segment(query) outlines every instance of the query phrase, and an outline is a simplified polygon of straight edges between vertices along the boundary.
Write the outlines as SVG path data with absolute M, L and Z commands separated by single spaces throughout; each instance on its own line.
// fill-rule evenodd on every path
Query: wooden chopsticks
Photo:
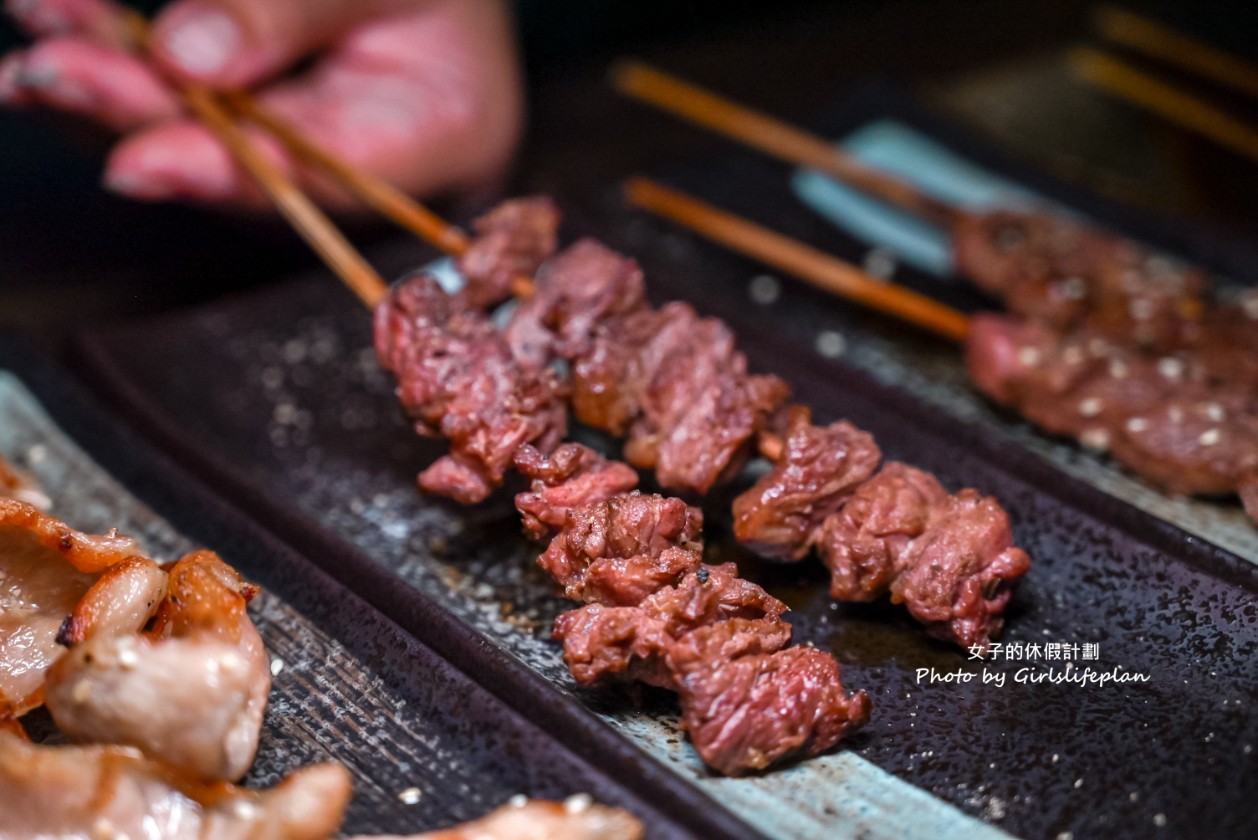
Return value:
M 784 122 L 736 103 L 638 62 L 626 61 L 613 66 L 610 82 L 621 93 L 666 111 L 784 161 L 819 169 L 862 191 L 882 199 L 936 224 L 948 226 L 957 218 L 956 209 L 916 189 L 905 182 L 872 169 L 827 141 Z
M 954 341 L 964 342 L 969 330 L 969 319 L 965 314 L 903 287 L 876 279 L 845 262 L 800 242 L 645 178 L 631 178 L 625 184 L 625 195 L 632 204 L 675 222 L 737 252 L 800 278 L 811 284 Z
M 1185 36 L 1170 28 L 1127 11 L 1107 6 L 1096 13 L 1094 20 L 1096 31 L 1107 40 L 1181 68 L 1202 77 L 1258 98 L 1258 67 L 1252 63 Z
M 1093 49 L 1082 48 L 1072 52 L 1070 59 L 1077 76 L 1097 88 L 1252 159 L 1258 160 L 1258 129 L 1150 72 L 1140 70 L 1113 56 Z M 1105 7 L 1094 18 L 1096 31 L 1106 40 L 1258 98 L 1258 66 L 1182 35 L 1170 28 L 1119 9 Z
M 1204 102 L 1191 94 L 1149 73 L 1138 70 L 1128 64 L 1102 52 L 1081 47 L 1072 53 L 1071 61 L 1076 74 L 1082 79 L 1123 100 L 1152 112 L 1182 127 L 1193 131 L 1254 160 L 1258 160 L 1258 129 L 1218 108 Z
M 222 95 L 194 85 L 180 84 L 180 92 L 187 107 L 225 144 L 237 162 L 257 181 L 283 215 L 337 275 L 368 307 L 374 307 L 389 291 L 386 283 L 329 219 L 282 170 L 257 149 L 235 120 L 237 116 L 251 121 L 281 142 L 298 160 L 326 174 L 368 206 L 451 255 L 462 254 L 468 247 L 468 239 L 462 232 L 387 183 L 356 168 L 314 144 L 243 91 Z M 687 226 L 716 241 L 840 295 L 953 340 L 962 341 L 969 328 L 965 315 L 909 290 L 873 278 L 850 265 L 799 242 L 645 179 L 631 179 L 626 188 L 628 198 L 636 205 Z M 147 22 L 137 15 L 131 19 L 137 46 L 142 48 L 148 33 Z M 644 67 L 626 64 L 626 79 L 642 81 Z M 522 295 L 532 294 L 532 279 L 518 278 L 515 291 Z M 899 183 L 874 173 L 873 177 L 895 185 Z

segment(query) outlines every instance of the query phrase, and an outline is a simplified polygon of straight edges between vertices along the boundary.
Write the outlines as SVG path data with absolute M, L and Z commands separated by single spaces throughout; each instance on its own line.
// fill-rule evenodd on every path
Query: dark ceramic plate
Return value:
M 895 325 L 852 313 L 840 302 L 789 284 L 771 306 L 750 303 L 746 289 L 757 267 L 627 210 L 612 189 L 589 196 L 561 196 L 571 236 L 589 232 L 642 259 L 656 299 L 684 298 L 734 324 L 754 367 L 783 375 L 823 422 L 842 415 L 875 432 L 887 456 L 933 470 L 949 487 L 975 486 L 1000 498 L 1013 517 L 1017 538 L 1037 562 L 1014 600 L 1004 641 L 1015 655 L 982 662 L 927 639 L 898 608 L 829 603 L 823 571 L 812 562 L 789 568 L 764 566 L 729 541 L 728 496 L 708 500 L 708 538 L 713 559 L 729 559 L 792 605 L 796 639 L 832 649 L 844 664 L 844 682 L 872 694 L 875 720 L 837 753 L 758 778 L 725 781 L 704 772 L 676 726 L 676 707 L 664 694 L 579 690 L 567 676 L 548 632 L 553 615 L 566 607 L 531 563 L 537 550 L 520 539 L 509 492 L 478 508 L 462 509 L 418 495 L 413 476 L 442 450 L 410 434 L 370 350 L 370 320 L 329 276 L 305 279 L 189 313 L 93 333 L 80 345 L 89 379 L 151 435 L 328 572 L 603 771 L 674 814 L 697 802 L 706 833 L 756 830 L 774 837 L 984 837 L 1006 832 L 1029 837 L 1238 837 L 1258 834 L 1255 699 L 1258 695 L 1258 567 L 1062 473 L 1039 456 L 978 424 L 965 423 L 902 389 L 814 351 L 819 326 L 829 318 L 885 341 L 917 341 L 924 354 L 943 358 L 956 349 L 903 334 Z M 791 232 L 839 238 L 789 197 L 781 167 L 735 153 L 727 160 L 675 173 L 677 182 Z M 1139 681 L 1093 684 L 1033 682 L 1066 673 L 1066 661 L 1048 654 L 1069 650 L 1071 675 L 1087 669 Z M 432 256 L 417 250 L 399 255 L 415 264 Z
M 416 832 L 478 817 L 517 793 L 560 799 L 582 790 L 630 809 L 648 823 L 652 837 L 692 837 L 651 804 L 608 779 L 598 768 L 574 756 L 527 719 L 483 689 L 349 591 L 193 481 L 161 455 L 108 418 L 58 371 L 16 344 L 0 336 L 0 453 L 38 475 L 60 518 L 97 533 L 113 526 L 141 538 L 155 557 L 173 558 L 197 545 L 211 546 L 264 589 L 251 609 L 277 670 L 258 759 L 244 783 L 269 787 L 292 769 L 318 761 L 338 760 L 354 775 L 355 793 L 344 827 L 347 832 Z M 29 719 L 36 735 L 48 733 L 38 712 Z

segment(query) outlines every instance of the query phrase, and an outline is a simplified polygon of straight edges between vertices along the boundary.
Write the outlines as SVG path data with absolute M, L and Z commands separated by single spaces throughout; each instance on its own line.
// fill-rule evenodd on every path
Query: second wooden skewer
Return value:
M 903 287 L 876 279 L 845 262 L 793 239 L 647 179 L 631 178 L 625 183 L 625 193 L 631 203 L 699 233 L 737 252 L 779 269 L 825 290 L 907 322 L 952 341 L 964 342 L 969 332 L 969 318 L 961 312 Z

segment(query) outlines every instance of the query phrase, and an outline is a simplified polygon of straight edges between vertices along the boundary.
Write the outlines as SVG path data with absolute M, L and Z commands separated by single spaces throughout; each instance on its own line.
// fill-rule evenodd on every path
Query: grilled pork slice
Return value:
M 20 501 L 0 498 L 0 707 L 19 717 L 42 703 L 46 672 L 65 650 L 57 641 L 63 625 L 81 636 L 136 631 L 151 617 L 165 590 L 165 578 L 154 561 L 142 556 L 137 542 L 113 532 L 98 537 L 84 534 Z
M 470 304 L 479 309 L 498 303 L 511 296 L 513 280 L 517 277 L 531 278 L 537 270 L 556 250 L 560 213 L 550 198 L 538 196 L 505 201 L 472 223 L 475 236 L 456 264 L 466 280 L 465 293 Z
M 259 635 L 247 613 L 247 605 L 257 590 L 214 554 L 203 550 L 181 559 L 170 569 L 167 595 L 158 606 L 155 624 L 150 632 L 95 636 L 75 645 L 48 673 L 46 703 L 59 728 L 73 742 L 130 745 L 171 765 L 190 778 L 203 781 L 238 780 L 254 761 L 271 683 L 269 661 Z
M 0 836 L 81 838 L 150 837 L 172 840 L 320 840 L 331 836 L 339 825 L 350 794 L 351 783 L 347 772 L 337 764 L 322 764 L 296 771 L 274 788 L 257 793 L 221 783 L 205 784 L 187 778 L 170 765 L 146 757 L 134 748 L 113 746 L 38 746 L 0 730 Z

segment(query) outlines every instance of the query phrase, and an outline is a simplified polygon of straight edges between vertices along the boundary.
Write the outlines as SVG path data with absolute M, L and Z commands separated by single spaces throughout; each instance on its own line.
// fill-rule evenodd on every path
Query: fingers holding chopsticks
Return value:
M 500 176 L 512 156 L 522 121 L 522 87 L 508 9 L 504 0 L 185 0 L 170 5 L 152 28 L 148 56 L 136 56 L 134 29 L 125 25 L 121 8 L 103 0 L 9 0 L 9 10 L 39 42 L 0 61 L 0 101 L 18 107 L 48 107 L 84 116 L 127 134 L 108 160 L 104 181 L 113 190 L 140 200 L 176 199 L 248 206 L 266 206 L 259 191 L 213 134 L 182 114 L 178 85 L 189 80 L 220 90 L 261 83 L 255 97 L 317 145 L 414 195 L 478 187 Z M 294 164 L 278 146 L 252 131 L 268 155 L 296 177 L 314 198 L 334 208 L 357 207 L 348 196 Z M 317 60 L 300 75 L 274 77 L 308 54 Z

